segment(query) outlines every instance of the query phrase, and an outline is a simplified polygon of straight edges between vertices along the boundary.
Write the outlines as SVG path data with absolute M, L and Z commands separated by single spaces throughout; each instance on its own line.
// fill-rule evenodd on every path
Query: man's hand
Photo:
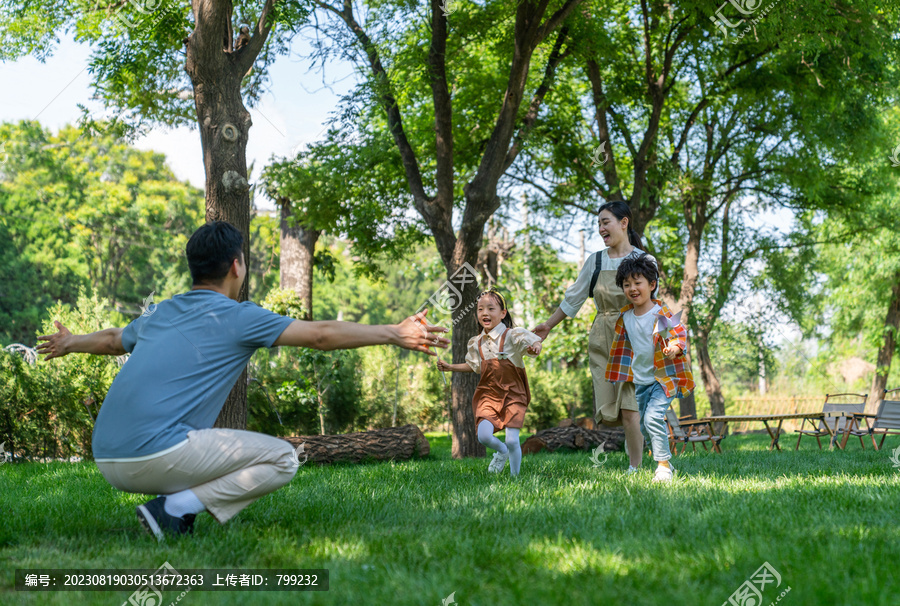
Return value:
M 39 341 L 46 341 L 46 343 L 40 343 L 36 349 L 39 354 L 46 354 L 45 360 L 61 357 L 71 353 L 70 346 L 72 336 L 71 332 L 58 321 L 53 321 L 58 330 L 55 334 L 47 336 L 46 335 L 37 337 Z
M 110 328 L 83 335 L 74 335 L 58 321 L 53 321 L 59 332 L 52 335 L 38 337 L 39 340 L 48 341 L 37 346 L 38 353 L 46 355 L 45 360 L 61 357 L 71 353 L 85 353 L 101 355 L 120 355 L 127 353 L 122 346 L 121 337 L 123 328 Z
M 396 326 L 398 340 L 396 344 L 404 348 L 422 352 L 432 356 L 437 354 L 428 348 L 433 347 L 440 347 L 446 349 L 450 343 L 448 339 L 437 336 L 433 333 L 448 333 L 448 329 L 438 326 L 428 325 L 426 318 L 428 310 L 426 309 L 419 313 L 406 319 Z

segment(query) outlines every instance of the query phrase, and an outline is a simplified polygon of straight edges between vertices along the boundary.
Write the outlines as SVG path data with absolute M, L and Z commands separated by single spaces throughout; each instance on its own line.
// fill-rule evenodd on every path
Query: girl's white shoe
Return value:
M 488 471 L 492 473 L 497 473 L 501 472 L 504 468 L 509 457 L 509 453 L 504 453 L 496 452 L 493 456 L 491 463 L 489 464 Z

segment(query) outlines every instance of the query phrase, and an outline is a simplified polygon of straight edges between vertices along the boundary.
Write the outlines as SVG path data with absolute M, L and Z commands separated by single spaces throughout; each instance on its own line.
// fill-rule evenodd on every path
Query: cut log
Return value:
M 576 419 L 575 424 L 579 427 L 589 430 L 593 430 L 596 429 L 596 425 L 594 419 L 587 417 L 583 417 Z
M 577 419 L 563 419 L 558 425 L 559 428 L 563 428 L 576 426 L 591 430 L 595 429 L 596 427 L 595 421 L 589 417 L 581 417 Z
M 315 435 L 286 437 L 282 438 L 294 446 L 304 445 L 303 451 L 297 454 L 299 462 L 309 461 L 323 464 L 339 462 L 358 462 L 369 459 L 374 460 L 405 460 L 414 457 L 426 457 L 430 451 L 430 444 L 419 428 L 412 423 L 401 427 L 383 429 L 339 435 Z
M 553 452 L 560 448 L 585 451 L 594 449 L 602 444 L 604 452 L 624 450 L 624 431 L 622 427 L 614 428 L 588 429 L 577 426 L 548 428 L 540 431 L 527 439 L 522 446 L 522 454 L 530 454 L 546 450 Z

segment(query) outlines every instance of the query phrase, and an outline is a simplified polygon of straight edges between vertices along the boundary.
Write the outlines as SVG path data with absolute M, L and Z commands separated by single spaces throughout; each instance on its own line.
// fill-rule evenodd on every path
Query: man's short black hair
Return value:
M 243 237 L 239 230 L 229 223 L 224 221 L 213 221 L 202 226 L 193 233 L 186 246 L 186 254 L 189 268 L 194 285 L 209 283 L 220 283 L 228 273 L 233 260 L 243 258 L 242 248 L 243 244 Z
M 648 283 L 656 283 L 658 287 L 658 269 L 654 260 L 646 252 L 639 255 L 625 258 L 618 267 L 615 284 L 622 289 L 623 285 L 625 279 L 634 276 L 642 276 L 646 278 Z M 654 295 L 656 290 L 654 286 L 653 293 Z

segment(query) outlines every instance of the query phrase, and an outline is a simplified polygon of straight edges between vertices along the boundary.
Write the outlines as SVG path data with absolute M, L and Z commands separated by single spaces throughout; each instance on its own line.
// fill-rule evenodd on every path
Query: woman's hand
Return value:
M 539 336 L 543 340 L 545 340 L 551 331 L 550 327 L 546 322 L 540 324 L 533 328 L 529 331 Z
M 53 322 L 59 331 L 50 336 L 45 335 L 37 337 L 39 341 L 46 341 L 46 343 L 40 343 L 36 349 L 39 354 L 46 354 L 45 360 L 49 360 L 55 358 L 64 356 L 71 352 L 70 345 L 72 335 L 70 331 L 58 321 Z

